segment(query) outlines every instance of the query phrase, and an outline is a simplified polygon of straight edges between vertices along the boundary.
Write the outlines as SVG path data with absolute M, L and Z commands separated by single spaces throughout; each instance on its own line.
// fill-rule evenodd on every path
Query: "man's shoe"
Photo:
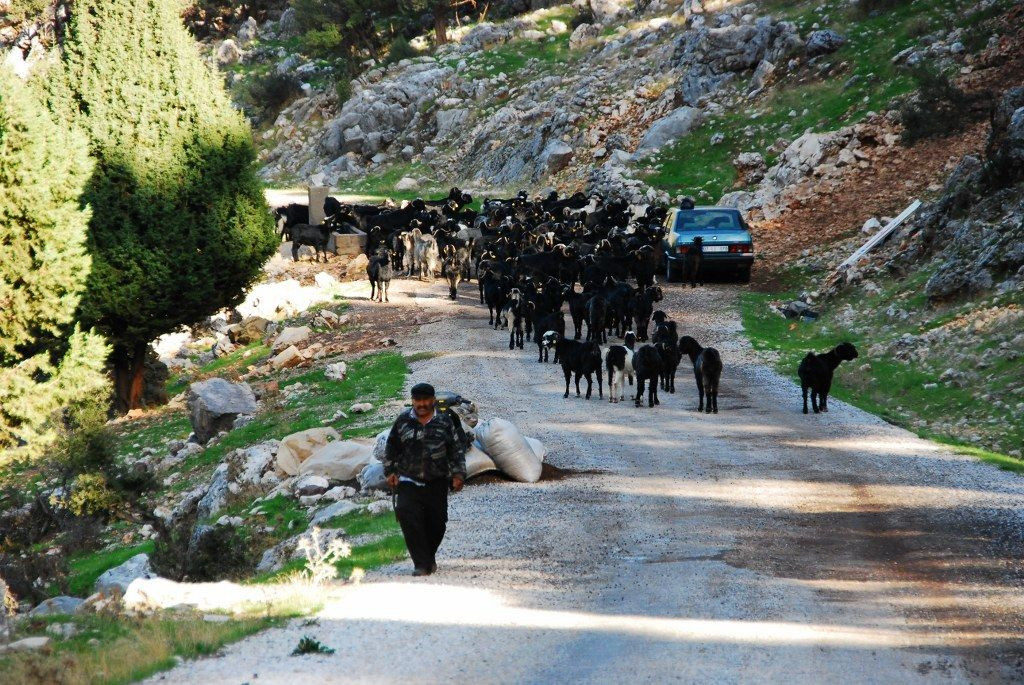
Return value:
M 412 575 L 417 577 L 422 576 L 427 576 L 432 572 L 428 569 L 419 567 L 416 567 L 412 573 Z

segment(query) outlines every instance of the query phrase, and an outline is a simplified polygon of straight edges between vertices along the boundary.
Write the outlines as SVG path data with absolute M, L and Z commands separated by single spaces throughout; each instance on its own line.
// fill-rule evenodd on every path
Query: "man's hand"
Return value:
M 464 485 L 464 481 L 462 476 L 457 475 L 452 477 L 451 484 L 453 492 L 458 492 L 462 490 Z
M 399 477 L 397 473 L 393 473 L 386 477 L 386 482 L 388 486 L 391 490 L 397 489 L 399 481 Z

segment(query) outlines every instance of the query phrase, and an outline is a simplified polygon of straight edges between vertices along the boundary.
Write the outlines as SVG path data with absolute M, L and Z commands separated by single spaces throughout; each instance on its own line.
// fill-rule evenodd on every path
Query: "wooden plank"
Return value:
M 874 235 L 848 258 L 840 264 L 838 268 L 842 269 L 856 263 L 863 256 L 886 238 L 921 206 L 921 201 L 915 199 L 902 213 L 891 221 Z

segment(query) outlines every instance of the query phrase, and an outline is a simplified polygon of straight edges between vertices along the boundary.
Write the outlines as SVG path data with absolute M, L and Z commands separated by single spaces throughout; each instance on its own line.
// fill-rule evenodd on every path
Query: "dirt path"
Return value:
M 928 443 L 836 400 L 829 415 L 804 417 L 793 384 L 759 363 L 740 333 L 733 285 L 668 293 L 664 305 L 684 332 L 721 349 L 726 365 L 718 415 L 696 414 L 693 378 L 680 372 L 675 395 L 662 394 L 662 405 L 654 410 L 563 396 L 559 368 L 536 363 L 536 347 L 508 352 L 507 333 L 490 330 L 475 298 L 475 285 L 464 285 L 458 305 L 444 299 L 442 286 L 395 281 L 392 306 L 413 308 L 433 321 L 402 348 L 446 353 L 415 364 L 410 381 L 426 380 L 476 399 L 482 416 L 504 415 L 548 445 L 555 466 L 594 473 L 530 485 L 500 482 L 472 486 L 452 498 L 449 533 L 439 555 L 440 573 L 427 579 L 412 579 L 408 562 L 376 572 L 323 610 L 316 625 L 271 630 L 227 648 L 219 658 L 189 663 L 153 680 L 177 683 L 416 682 L 806 682 L 1006 681 L 1024 679 L 1022 535 L 1024 480 Z M 337 650 L 334 656 L 293 658 L 287 656 L 302 635 L 311 635 Z

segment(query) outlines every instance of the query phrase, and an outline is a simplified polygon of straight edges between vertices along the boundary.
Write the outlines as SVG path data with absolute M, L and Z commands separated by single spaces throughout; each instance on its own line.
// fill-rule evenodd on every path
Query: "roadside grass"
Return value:
M 229 451 L 270 439 L 278 439 L 292 433 L 328 424 L 351 438 L 366 434 L 368 420 L 376 417 L 379 405 L 400 395 L 408 368 L 403 356 L 397 352 L 386 351 L 365 356 L 349 363 L 348 377 L 342 382 L 325 378 L 323 369 L 317 369 L 280 380 L 281 389 L 301 382 L 308 390 L 291 400 L 283 402 L 277 409 L 259 416 L 249 423 L 228 433 L 220 442 L 186 460 L 181 469 L 189 471 L 197 467 L 218 464 Z M 337 410 L 346 411 L 355 401 L 365 401 L 375 405 L 375 409 L 370 412 L 331 420 Z
M 876 16 L 858 17 L 853 11 L 829 5 L 833 27 L 849 39 L 839 51 L 824 59 L 838 71 L 827 77 L 819 77 L 809 68 L 786 77 L 754 101 L 709 119 L 687 136 L 666 147 L 640 167 L 648 184 L 675 194 L 688 194 L 707 202 L 717 202 L 723 194 L 735 189 L 737 178 L 731 160 L 741 152 L 760 152 L 770 167 L 776 160 L 780 149 L 774 145 L 779 138 L 788 142 L 808 130 L 828 131 L 861 121 L 868 113 L 881 111 L 892 101 L 911 92 L 914 83 L 905 70 L 891 63 L 892 56 L 915 43 L 922 24 L 947 30 L 959 26 L 974 26 L 990 15 L 996 15 L 1010 7 L 1010 0 L 998 0 L 999 11 L 987 10 L 984 17 L 963 11 L 974 4 L 963 0 L 918 0 L 897 6 Z M 819 17 L 818 2 L 785 3 L 780 1 L 768 5 L 773 14 L 796 22 L 804 34 Z M 724 141 L 716 145 L 709 144 L 713 133 L 723 133 Z M 738 80 L 738 92 L 746 92 L 747 80 Z
M 186 438 L 191 431 L 191 424 L 187 413 L 182 409 L 167 411 L 159 411 L 138 421 L 116 426 L 114 430 L 119 433 L 116 440 L 116 451 L 119 456 L 124 456 L 146 447 L 154 447 L 158 448 L 172 440 Z
M 395 531 L 378 540 L 352 547 L 352 555 L 335 563 L 340 578 L 346 579 L 350 577 L 355 569 L 369 570 L 404 559 L 407 555 L 404 539 L 401 533 L 397 531 L 397 522 Z M 304 560 L 299 559 L 288 562 L 280 570 L 259 575 L 251 579 L 252 583 L 269 583 L 276 582 L 293 575 L 304 568 Z
M 289 615 L 245 617 L 221 622 L 212 622 L 192 613 L 180 615 L 163 614 L 144 618 L 90 614 L 29 619 L 18 628 L 18 636 L 42 633 L 49 623 L 73 623 L 79 632 L 69 639 L 52 642 L 49 650 L 38 652 L 23 652 L 0 658 L 0 680 L 9 683 L 60 683 L 64 685 L 120 685 L 137 681 L 174 666 L 178 657 L 186 659 L 212 655 L 225 645 L 262 630 L 281 624 Z
M 825 352 L 843 340 L 856 344 L 861 357 L 837 369 L 832 395 L 930 440 L 939 441 L 1008 470 L 1024 472 L 1024 459 L 971 445 L 963 439 L 964 428 L 947 425 L 950 421 L 965 418 L 971 431 L 983 435 L 986 443 L 1007 446 L 1024 444 L 1024 420 L 1009 406 L 998 407 L 979 398 L 985 391 L 998 397 L 1004 380 L 1024 374 L 1024 360 L 1004 358 L 992 364 L 982 381 L 962 387 L 938 382 L 944 369 L 955 364 L 945 355 L 905 363 L 888 356 L 873 356 L 870 351 L 874 344 L 891 342 L 906 333 L 918 335 L 970 311 L 976 304 L 962 303 L 945 310 L 937 309 L 896 324 L 885 318 L 888 303 L 907 304 L 908 295 L 926 281 L 929 271 L 892 284 L 879 295 L 847 294 L 830 303 L 817 322 L 790 321 L 771 310 L 770 301 L 794 299 L 795 293 L 745 293 L 741 298 L 741 314 L 744 328 L 754 348 L 777 353 L 776 370 L 799 385 L 795 370 L 807 351 Z M 856 308 L 857 316 L 851 321 L 837 317 L 848 306 Z M 802 406 L 798 390 L 794 389 L 793 410 L 798 412 Z M 987 341 L 980 349 L 997 345 L 996 341 Z M 972 364 L 962 370 L 974 370 Z
M 447 353 L 443 351 L 422 351 L 406 355 L 405 359 L 407 363 L 413 363 L 421 361 L 428 360 L 443 356 Z
M 69 560 L 68 591 L 72 596 L 85 597 L 92 593 L 93 586 L 101 574 L 123 563 L 132 557 L 140 553 L 153 554 L 154 542 L 148 541 L 132 547 L 109 550 L 101 550 L 83 553 L 73 556 Z

